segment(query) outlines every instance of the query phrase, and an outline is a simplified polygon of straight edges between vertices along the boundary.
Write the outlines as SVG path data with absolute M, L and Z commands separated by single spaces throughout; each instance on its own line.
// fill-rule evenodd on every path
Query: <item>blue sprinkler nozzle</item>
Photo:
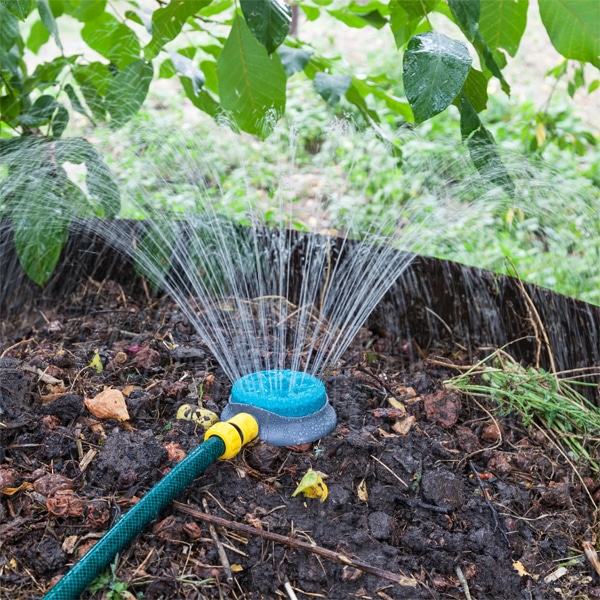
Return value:
M 297 445 L 318 440 L 333 430 L 336 424 L 335 412 L 329 403 L 324 385 L 320 380 L 306 373 L 288 370 L 270 370 L 252 373 L 241 378 L 233 384 L 229 403 L 222 412 L 221 419 L 226 420 L 243 411 L 254 416 L 259 425 L 259 437 L 271 444 L 277 446 Z

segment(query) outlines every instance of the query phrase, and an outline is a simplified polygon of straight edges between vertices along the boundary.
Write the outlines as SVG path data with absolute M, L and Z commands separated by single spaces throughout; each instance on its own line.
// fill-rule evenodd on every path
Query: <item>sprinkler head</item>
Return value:
M 259 424 L 259 437 L 274 446 L 289 446 L 315 441 L 332 431 L 336 423 L 336 415 L 328 401 L 325 388 L 322 382 L 317 378 L 302 372 L 287 370 L 270 370 L 252 373 L 239 379 L 233 384 L 229 403 L 222 412 L 221 419 L 226 420 L 241 412 L 251 413 Z

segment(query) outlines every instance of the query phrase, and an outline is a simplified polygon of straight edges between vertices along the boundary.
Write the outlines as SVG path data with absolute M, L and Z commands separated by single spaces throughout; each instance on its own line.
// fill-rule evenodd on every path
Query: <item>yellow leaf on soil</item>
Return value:
M 84 402 L 89 411 L 96 417 L 100 419 L 115 419 L 119 421 L 126 421 L 130 418 L 128 412 L 123 393 L 115 389 L 107 389 L 91 399 L 86 398 Z
M 365 479 L 362 479 L 358 486 L 357 490 L 357 494 L 360 500 L 366 502 L 367 502 L 369 497 Z
M 301 493 L 308 498 L 319 498 L 321 502 L 324 502 L 328 494 L 328 489 L 322 478 L 322 474 L 311 469 L 305 474 L 300 483 L 292 495 L 294 497 Z

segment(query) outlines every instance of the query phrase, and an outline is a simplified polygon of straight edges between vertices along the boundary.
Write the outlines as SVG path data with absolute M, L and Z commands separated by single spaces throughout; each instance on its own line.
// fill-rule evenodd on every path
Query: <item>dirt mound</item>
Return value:
M 212 465 L 93 585 L 83 597 L 133 598 L 211 598 L 264 599 L 293 597 L 285 590 L 293 588 L 298 598 L 368 599 L 473 598 L 484 600 L 600 597 L 600 580 L 583 554 L 584 542 L 593 540 L 596 514 L 590 495 L 598 495 L 598 481 L 582 468 L 580 477 L 540 429 L 524 427 L 516 415 L 498 416 L 492 403 L 476 403 L 444 389 L 442 381 L 453 373 L 433 360 L 453 349 L 440 347 L 410 365 L 406 341 L 364 330 L 346 355 L 344 365 L 323 378 L 339 421 L 334 433 L 317 443 L 300 448 L 273 448 L 257 440 L 236 459 Z M 175 419 L 180 404 L 202 402 L 205 407 L 218 411 L 227 401 L 229 384 L 206 348 L 166 299 L 138 305 L 106 282 L 98 296 L 73 295 L 54 311 L 46 311 L 31 322 L 4 323 L 0 356 L 0 599 L 38 599 L 106 529 L 173 466 L 178 450 L 189 452 L 203 437 L 195 423 Z M 83 403 L 108 387 L 124 392 L 131 422 L 94 419 Z M 308 469 L 320 471 L 329 490 L 325 501 L 291 495 Z M 219 548 L 207 522 L 211 515 L 222 519 L 215 530 Z

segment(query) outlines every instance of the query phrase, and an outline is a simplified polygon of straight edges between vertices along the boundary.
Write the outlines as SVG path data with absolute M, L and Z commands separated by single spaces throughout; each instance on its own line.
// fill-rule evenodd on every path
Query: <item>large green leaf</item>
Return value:
M 146 97 L 154 73 L 152 63 L 139 59 L 122 69 L 110 82 L 107 88 L 105 100 L 105 106 L 111 116 L 111 126 L 120 127 L 128 121 L 138 112 Z
M 270 134 L 276 121 L 284 113 L 286 97 L 286 75 L 278 54 L 274 53 L 269 56 L 265 47 L 257 41 L 249 29 L 244 19 L 236 15 L 229 35 L 217 62 L 217 73 L 219 81 L 219 93 L 222 107 L 226 110 L 241 129 L 249 133 L 255 134 L 264 139 Z
M 481 5 L 481 13 L 479 19 L 479 30 L 483 38 L 491 50 L 503 47 L 512 57 L 516 55 L 523 34 L 526 26 L 529 0 L 486 0 Z
M 135 32 L 119 21 L 113 16 L 107 13 L 102 13 L 99 17 L 86 23 L 81 31 L 81 36 L 88 46 L 110 61 L 115 63 L 120 70 L 137 60 L 140 56 L 141 46 Z
M 37 0 L 38 9 L 42 22 L 52 36 L 58 47 L 62 50 L 63 48 L 60 39 L 58 29 L 54 15 L 51 9 L 49 0 Z
M 88 22 L 96 19 L 105 11 L 107 0 L 69 0 L 69 2 L 65 2 L 65 10 L 68 14 L 81 22 Z
M 42 176 L 30 179 L 26 188 L 21 190 L 20 202 L 12 212 L 12 221 L 15 247 L 21 265 L 26 274 L 36 283 L 41 286 L 49 279 L 57 263 L 68 234 L 69 220 L 65 212 L 62 208 L 62 199 L 58 190 L 56 181 L 47 171 Z
M 316 91 L 325 99 L 327 103 L 333 106 L 339 103 L 340 99 L 348 90 L 352 82 L 351 76 L 347 75 L 336 74 L 334 75 L 321 72 L 316 73 L 313 81 Z
M 495 186 L 503 188 L 509 196 L 514 196 L 515 191 L 514 184 L 501 160 L 493 135 L 485 128 L 475 110 L 465 94 L 461 92 L 459 106 L 461 117 L 461 136 L 466 143 L 473 163 L 484 180 Z
M 19 36 L 19 27 L 18 20 L 12 13 L 8 11 L 4 4 L 0 3 L 0 49 L 4 50 L 8 50 L 12 47 Z
M 480 16 L 480 0 L 448 0 L 448 5 L 455 20 L 465 35 L 473 44 L 482 62 L 485 66 L 494 76 L 500 80 L 502 89 L 506 94 L 510 94 L 510 88 L 501 71 L 501 67 L 498 63 L 492 51 L 480 33 L 478 24 Z
M 248 26 L 250 30 L 257 40 L 266 48 L 270 55 L 282 44 L 289 32 L 291 21 L 291 10 L 288 4 L 282 0 L 240 0 L 240 5 Z
M 299 48 L 283 45 L 278 48 L 279 55 L 287 76 L 289 78 L 294 74 L 303 70 L 308 63 L 313 53 L 312 49 L 306 48 Z
M 31 9 L 31 0 L 0 0 L 0 4 L 3 4 L 5 8 L 21 21 L 25 20 L 29 13 Z
M 472 60 L 466 47 L 463 43 L 449 38 L 437 32 L 428 32 L 413 36 L 404 55 L 403 68 L 403 77 L 405 92 L 417 123 L 424 121 L 445 110 L 459 93 L 470 71 Z
M 85 100 L 93 115 L 98 119 L 104 120 L 106 116 L 105 96 L 109 85 L 112 79 L 108 65 L 98 62 L 93 62 L 86 65 L 75 65 L 72 72 L 75 78 L 78 83 Z
M 435 1 L 431 3 L 419 0 L 406 4 L 397 0 L 393 0 L 390 4 L 390 27 L 395 39 L 397 48 L 402 48 L 412 37 L 416 33 L 422 33 L 431 29 L 429 22 L 423 19 L 423 15 L 427 13 L 430 5 L 435 5 Z M 410 8 L 410 13 L 405 9 Z
M 487 106 L 488 94 L 487 92 L 488 80 L 482 72 L 473 68 L 471 68 L 463 86 L 463 91 L 475 110 L 479 112 L 483 111 Z
M 68 138 L 54 142 L 54 152 L 56 160 L 59 164 L 66 162 L 77 164 L 86 164 L 86 186 L 91 199 L 97 202 L 97 206 L 92 206 L 95 216 L 107 218 L 113 218 L 119 213 L 121 200 L 118 186 L 102 156 L 88 141 L 82 138 Z M 81 210 L 77 211 L 81 215 Z
M 554 46 L 565 58 L 588 62 L 600 68 L 600 2 L 593 0 L 539 0 L 540 16 Z
M 34 22 L 31 28 L 30 33 L 27 39 L 26 46 L 35 54 L 37 54 L 39 50 L 50 38 L 50 33 L 40 19 Z
M 400 9 L 404 10 L 410 20 L 419 19 L 425 16 L 433 10 L 436 4 L 437 0 L 392 0 L 390 3 L 390 11 L 394 11 Z
M 175 38 L 181 31 L 187 19 L 198 12 L 203 8 L 210 4 L 211 0 L 171 0 L 167 5 L 154 11 L 152 15 L 152 38 L 148 44 L 144 49 L 145 54 L 148 59 L 156 57 L 164 45 Z

